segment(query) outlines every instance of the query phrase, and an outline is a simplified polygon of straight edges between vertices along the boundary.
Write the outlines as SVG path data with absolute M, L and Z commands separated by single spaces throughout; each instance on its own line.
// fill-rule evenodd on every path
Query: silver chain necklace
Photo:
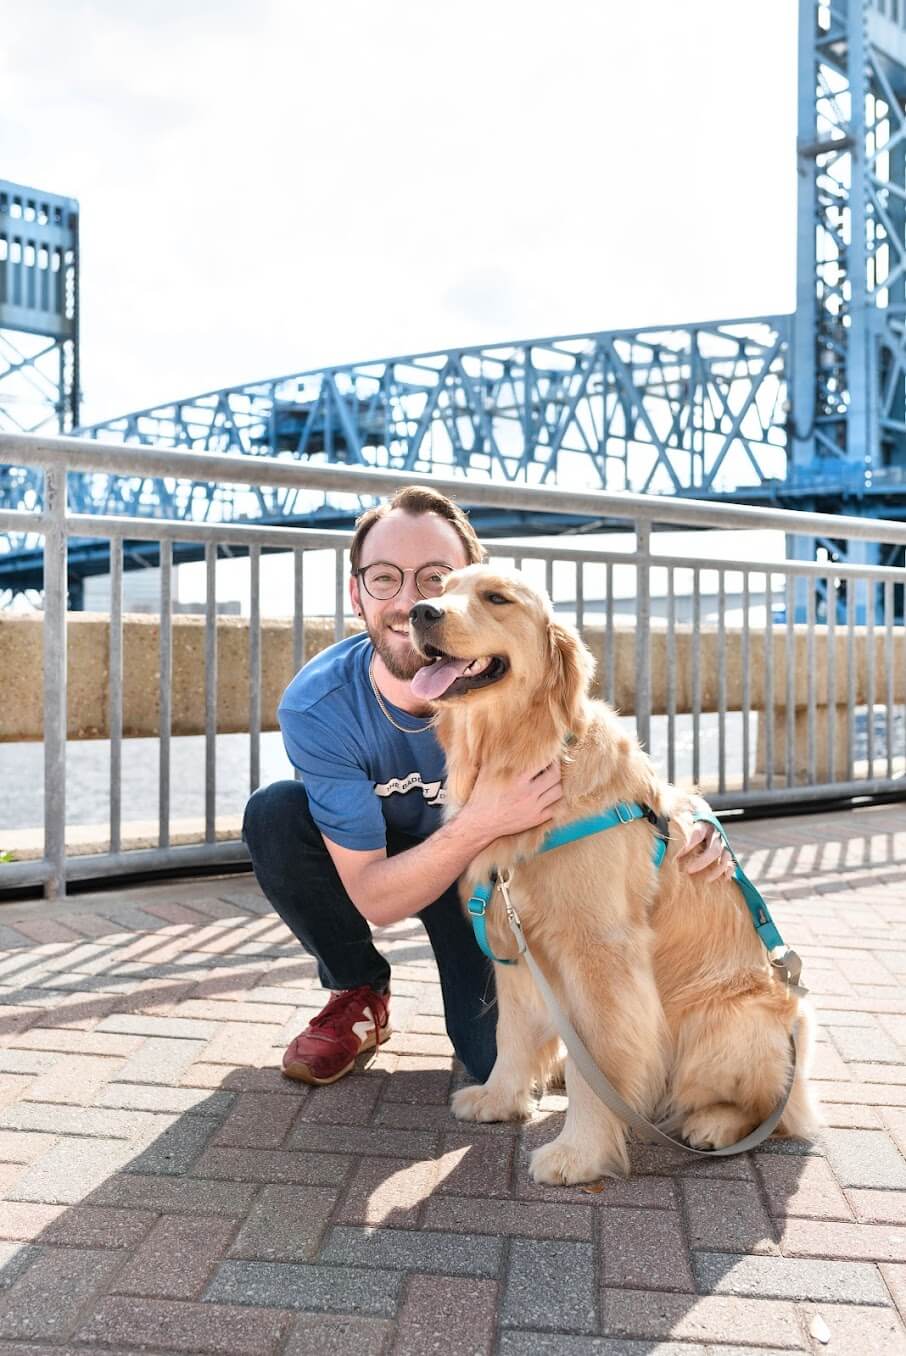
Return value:
M 435 714 L 423 727 L 407 727 L 397 722 L 387 708 L 375 680 L 373 671 L 375 657 L 373 653 L 368 668 L 369 682 L 381 712 L 392 726 L 399 731 L 406 734 L 417 734 L 426 732 L 434 727 L 437 723 L 438 718 Z

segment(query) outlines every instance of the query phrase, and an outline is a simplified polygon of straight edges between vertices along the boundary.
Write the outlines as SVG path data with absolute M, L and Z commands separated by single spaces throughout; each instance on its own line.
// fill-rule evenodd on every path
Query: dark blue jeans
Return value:
M 310 812 L 306 792 L 300 782 L 286 780 L 256 790 L 247 805 L 242 829 L 257 879 L 270 904 L 310 954 L 317 958 L 320 980 L 326 988 L 338 990 L 366 985 L 379 991 L 390 983 L 390 965 L 374 946 L 369 925 L 347 895 Z M 436 959 L 441 983 L 447 1031 L 459 1059 L 473 1078 L 485 1082 L 496 1058 L 496 1009 L 493 967 L 477 946 L 454 885 L 416 915 L 424 925 Z M 418 840 L 391 831 L 386 848 L 390 856 L 415 845 Z

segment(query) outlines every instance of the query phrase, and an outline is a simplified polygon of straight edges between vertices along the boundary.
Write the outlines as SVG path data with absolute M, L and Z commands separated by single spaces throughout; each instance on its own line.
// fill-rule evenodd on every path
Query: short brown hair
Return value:
M 439 492 L 423 486 L 408 486 L 400 489 L 386 502 L 369 509 L 357 520 L 354 536 L 350 549 L 350 566 L 353 573 L 359 569 L 363 543 L 370 529 L 393 510 L 400 509 L 412 515 L 433 513 L 451 523 L 463 544 L 469 563 L 481 563 L 485 558 L 485 553 L 465 512 L 453 501 Z

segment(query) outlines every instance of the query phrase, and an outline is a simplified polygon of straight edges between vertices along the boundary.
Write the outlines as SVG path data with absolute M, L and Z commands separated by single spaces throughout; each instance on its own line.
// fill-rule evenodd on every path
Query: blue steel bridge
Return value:
M 516 483 L 581 485 L 698 496 L 734 492 L 747 480 L 760 494 L 784 485 L 786 318 L 765 321 L 586 335 L 409 356 L 298 374 L 213 392 L 125 416 L 81 431 L 104 442 L 124 441 L 221 453 L 235 452 L 464 477 L 463 500 L 467 503 L 469 479 L 491 477 Z M 247 490 L 210 481 L 184 482 L 71 475 L 70 504 L 77 511 L 136 515 L 151 514 L 200 521 L 247 521 L 347 528 L 361 509 L 360 501 L 283 488 Z M 586 518 L 528 518 L 516 511 L 476 510 L 472 516 L 483 535 L 588 529 L 600 525 Z M 0 561 L 0 587 L 40 588 L 41 551 L 24 543 Z M 76 577 L 107 570 L 107 546 L 86 541 L 72 547 L 71 573 Z M 40 474 L 6 467 L 3 489 L 20 502 L 38 499 Z M 149 560 L 144 547 L 131 548 L 134 564 Z M 735 408 L 742 387 L 747 397 Z M 188 545 L 181 559 L 194 558 Z
M 800 0 L 798 128 L 789 145 L 798 170 L 797 309 L 789 314 L 524 340 L 348 364 L 266 379 L 179 399 L 86 427 L 78 424 L 77 204 L 0 183 L 0 430 L 22 432 L 49 427 L 109 442 L 288 458 L 463 477 L 462 502 L 467 505 L 469 481 L 491 477 L 504 482 L 671 495 L 903 519 L 906 515 L 906 4 L 893 0 Z M 357 500 L 277 488 L 249 490 L 202 480 L 193 482 L 71 474 L 69 503 L 79 512 L 348 528 L 363 505 Z M 0 538 L 0 596 L 42 587 L 40 541 Z M 602 529 L 612 524 L 585 517 L 525 521 L 519 512 L 475 510 L 474 521 L 484 536 Z M 16 387 L 48 354 L 12 343 L 15 329 L 48 338 L 60 376 L 43 373 L 45 410 L 32 418 Z M 56 245 L 39 234 L 57 223 L 53 202 L 65 203 L 73 231 L 60 260 L 72 279 L 53 296 L 40 272 Z M 35 507 L 41 495 L 40 476 L 23 468 L 0 467 L 0 508 Z M 70 555 L 71 604 L 79 606 L 82 578 L 108 569 L 106 543 L 73 542 Z M 869 547 L 861 558 L 888 565 L 902 560 L 902 548 Z M 126 550 L 127 569 L 155 563 L 147 548 L 133 543 Z M 841 558 L 848 548 L 830 539 L 811 544 Z

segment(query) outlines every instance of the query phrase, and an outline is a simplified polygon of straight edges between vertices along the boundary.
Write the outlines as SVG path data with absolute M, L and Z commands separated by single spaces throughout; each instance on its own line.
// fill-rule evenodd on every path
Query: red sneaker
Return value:
M 284 1055 L 282 1065 L 284 1076 L 315 1085 L 329 1084 L 338 1080 L 351 1070 L 359 1053 L 386 1042 L 392 1032 L 389 1023 L 389 992 L 382 995 L 365 986 L 335 993 L 323 1010 L 289 1046 Z

